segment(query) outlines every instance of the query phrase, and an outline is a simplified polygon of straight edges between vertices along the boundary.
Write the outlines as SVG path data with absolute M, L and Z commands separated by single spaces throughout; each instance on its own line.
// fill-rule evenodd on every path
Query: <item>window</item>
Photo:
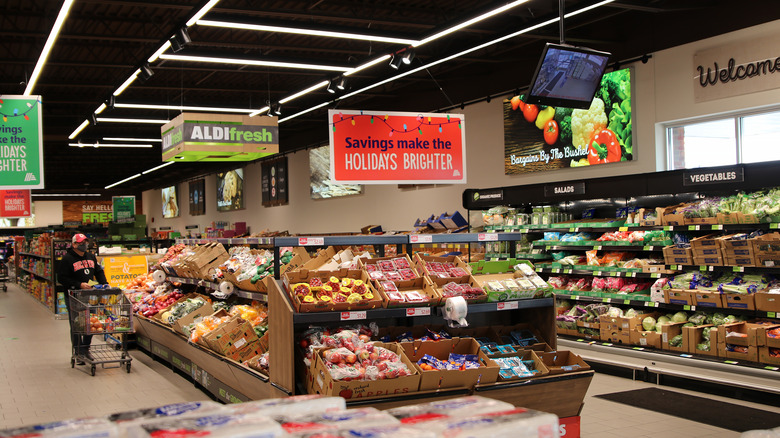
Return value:
M 720 119 L 667 127 L 667 146 L 670 170 L 728 165 L 768 161 L 780 160 L 780 150 L 777 146 L 777 140 L 780 136 L 780 111 Z

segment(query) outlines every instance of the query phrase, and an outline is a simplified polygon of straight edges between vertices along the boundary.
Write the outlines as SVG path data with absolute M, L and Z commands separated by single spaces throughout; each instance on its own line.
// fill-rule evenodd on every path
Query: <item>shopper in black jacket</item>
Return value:
M 72 246 L 62 258 L 58 275 L 58 280 L 68 291 L 73 290 L 91 289 L 90 281 L 95 281 L 100 284 L 108 284 L 103 269 L 98 262 L 95 255 L 89 252 L 87 237 L 79 232 L 72 237 Z M 91 343 L 92 335 L 79 335 L 71 334 L 71 342 L 74 349 L 79 345 L 79 351 L 75 352 L 77 355 L 89 357 L 89 347 Z M 65 300 L 69 315 L 71 311 L 69 294 Z M 84 363 L 79 361 L 80 366 Z

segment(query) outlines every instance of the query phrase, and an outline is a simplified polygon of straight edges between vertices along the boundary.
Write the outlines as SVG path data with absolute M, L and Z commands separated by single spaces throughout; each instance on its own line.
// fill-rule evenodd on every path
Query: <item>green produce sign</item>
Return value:
M 605 74 L 589 109 L 575 109 L 534 105 L 526 105 L 520 95 L 504 102 L 505 174 L 516 174 L 565 168 L 605 164 L 633 160 L 631 89 L 631 74 L 629 68 Z
M 39 96 L 28 96 L 0 95 L 0 115 L 2 119 L 0 123 L 0 187 L 4 189 L 35 189 L 44 188 L 43 168 L 42 133 L 41 100 Z
M 135 221 L 135 196 L 114 196 L 112 199 L 112 210 L 114 222 L 119 223 L 130 223 Z

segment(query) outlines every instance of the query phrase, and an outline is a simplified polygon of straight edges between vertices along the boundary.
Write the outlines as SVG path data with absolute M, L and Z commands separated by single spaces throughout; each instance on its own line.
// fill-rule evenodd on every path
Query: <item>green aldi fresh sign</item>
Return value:
M 40 96 L 0 95 L 0 151 L 0 189 L 37 189 L 44 188 L 43 167 L 42 123 L 41 102 Z

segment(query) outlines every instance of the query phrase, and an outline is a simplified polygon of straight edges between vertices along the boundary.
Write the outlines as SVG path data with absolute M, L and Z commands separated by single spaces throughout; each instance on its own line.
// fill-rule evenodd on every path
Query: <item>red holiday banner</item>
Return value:
M 0 190 L 0 217 L 7 218 L 15 218 L 28 217 L 32 216 L 30 190 L 18 189 L 20 190 Z
M 371 184 L 466 183 L 464 115 L 460 114 L 381 112 L 341 110 L 329 110 L 330 132 L 330 177 L 333 182 L 353 184 Z

